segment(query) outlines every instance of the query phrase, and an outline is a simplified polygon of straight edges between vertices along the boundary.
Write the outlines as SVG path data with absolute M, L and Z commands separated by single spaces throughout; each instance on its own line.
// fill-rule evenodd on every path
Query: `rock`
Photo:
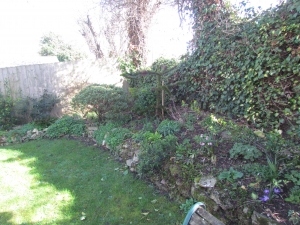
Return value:
M 249 208 L 247 207 L 242 208 L 244 209 L 238 208 L 236 213 L 238 217 L 239 223 L 239 224 L 244 225 L 251 225 L 251 212 Z
M 32 133 L 37 133 L 38 135 L 39 132 L 36 128 L 32 130 Z
M 132 167 L 133 161 L 134 163 L 133 159 L 128 159 L 127 161 L 126 159 L 126 164 L 128 167 Z
M 225 198 L 225 202 L 223 202 L 220 200 L 220 196 L 219 192 L 215 191 L 214 191 L 210 194 L 210 198 L 220 207 L 224 210 L 226 211 L 227 210 L 234 208 L 234 207 L 228 198 Z
M 215 185 L 217 181 L 217 179 L 210 175 L 208 176 L 204 176 L 199 179 L 200 178 L 195 178 L 194 180 L 194 184 L 196 188 L 200 186 L 200 187 L 207 188 L 213 188 Z
M 216 204 L 221 206 L 222 205 L 220 200 L 218 192 L 214 191 L 213 191 L 210 196 L 210 197 Z
M 128 159 L 126 160 L 126 164 L 130 169 L 132 171 L 135 171 L 135 166 L 136 166 L 138 161 L 139 161 L 138 155 L 140 154 L 140 150 L 138 150 L 134 152 L 133 157 L 132 159 Z M 132 169 L 133 167 L 133 170 Z
M 31 140 L 35 140 L 39 138 L 40 138 L 41 135 L 38 133 L 33 133 L 30 138 Z
M 247 208 L 246 206 L 243 210 L 243 213 L 247 214 L 249 210 L 248 206 Z
M 251 217 L 252 223 L 252 225 L 279 225 L 279 223 L 264 216 L 255 211 L 254 211 Z
M 27 137 L 30 137 L 32 135 L 32 131 L 30 130 L 28 131 L 27 132 Z
M 134 163 L 135 162 L 138 162 L 139 160 L 138 156 L 135 152 L 133 158 Z

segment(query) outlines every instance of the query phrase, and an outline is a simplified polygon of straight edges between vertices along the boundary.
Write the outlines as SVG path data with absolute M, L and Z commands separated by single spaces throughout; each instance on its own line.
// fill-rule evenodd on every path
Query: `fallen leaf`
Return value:
M 144 212 L 146 213 L 142 213 L 142 215 L 146 216 L 150 213 L 148 212 Z
M 253 132 L 255 133 L 254 134 L 259 137 L 264 138 L 265 138 L 265 133 L 264 135 L 263 131 L 257 130 Z

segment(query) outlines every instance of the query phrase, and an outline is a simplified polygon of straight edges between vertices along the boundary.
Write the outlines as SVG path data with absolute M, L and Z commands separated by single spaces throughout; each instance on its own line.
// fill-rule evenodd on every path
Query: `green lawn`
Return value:
M 179 205 L 156 193 L 154 189 L 143 182 L 134 178 L 123 165 L 114 161 L 109 154 L 97 148 L 85 146 L 78 142 L 64 139 L 60 140 L 42 140 L 29 142 L 22 144 L 0 147 L 0 225 L 13 224 L 55 224 L 59 225 L 82 224 L 94 225 L 151 224 L 159 225 L 174 224 L 180 224 L 185 216 L 179 210 Z

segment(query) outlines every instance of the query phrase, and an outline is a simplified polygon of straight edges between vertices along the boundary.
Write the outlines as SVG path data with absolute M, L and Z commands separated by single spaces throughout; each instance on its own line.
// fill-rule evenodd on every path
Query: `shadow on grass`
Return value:
M 6 184 L 7 193 L 14 192 L 4 202 L 6 206 L 0 208 L 1 215 L 0 220 L 1 224 L 80 224 L 84 221 L 89 224 L 105 224 L 109 225 L 134 224 L 180 224 L 184 216 L 180 213 L 178 205 L 161 196 L 151 187 L 133 177 L 122 165 L 117 163 L 106 153 L 96 148 L 85 146 L 77 142 L 63 139 L 61 140 L 43 140 L 30 142 L 18 145 L 8 146 L 0 148 L 0 156 L 6 152 L 6 157 L 0 157 L 0 161 L 4 166 L 4 172 L 11 177 L 16 177 L 12 181 L 0 180 Z M 23 204 L 23 208 L 18 206 Z M 17 210 L 8 210 L 13 208 Z

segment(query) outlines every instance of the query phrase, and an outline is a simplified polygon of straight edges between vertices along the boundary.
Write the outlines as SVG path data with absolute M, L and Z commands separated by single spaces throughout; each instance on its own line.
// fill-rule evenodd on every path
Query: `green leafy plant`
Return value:
M 263 175 L 266 180 L 271 181 L 278 179 L 282 171 L 279 170 L 279 166 L 276 155 L 272 161 L 267 155 L 267 165 Z
M 122 120 L 126 118 L 126 111 L 128 108 L 128 98 L 127 94 L 123 88 L 117 87 L 113 85 L 99 84 L 94 84 L 89 86 L 88 86 L 81 90 L 72 100 L 72 106 L 76 109 L 80 110 L 85 116 L 89 112 L 93 112 L 97 114 L 98 118 L 98 121 L 102 121 L 105 119 Z
M 149 131 L 145 131 L 147 132 L 143 133 L 143 137 L 144 141 L 151 143 L 151 142 L 155 142 L 161 139 L 162 137 L 162 135 L 161 134 L 157 132 L 153 133 Z
M 230 149 L 230 158 L 232 158 L 236 159 L 240 156 L 247 160 L 253 161 L 263 155 L 262 154 L 255 146 L 253 146 L 241 143 L 235 143 L 232 149 Z
M 198 145 L 199 145 L 201 150 L 204 152 L 206 151 L 209 155 L 212 155 L 214 152 L 214 144 L 215 144 L 213 139 L 212 136 L 204 134 L 200 134 L 200 135 L 193 136 L 195 137 L 193 138 Z
M 155 130 L 152 122 L 148 122 L 144 124 L 142 130 L 143 131 L 147 131 L 154 132 Z
M 294 186 L 294 187 L 290 189 L 290 193 L 288 198 L 284 198 L 286 199 L 284 200 L 295 204 L 300 204 L 300 187 L 298 186 Z
M 198 150 L 193 149 L 191 142 L 190 144 L 190 139 L 184 139 L 182 143 L 181 144 L 177 144 L 176 149 L 176 160 L 181 162 L 186 165 L 193 165 L 195 160 L 194 160 L 197 154 L 197 152 Z M 183 167 L 185 167 L 184 164 Z
M 117 146 L 118 146 L 123 143 L 124 140 L 131 137 L 132 135 L 132 133 L 126 128 L 118 127 L 113 129 L 108 133 L 107 134 L 106 139 L 105 137 L 106 145 L 112 150 L 116 150 Z
M 185 121 L 184 125 L 188 130 L 193 131 L 195 129 L 194 124 L 195 123 L 197 119 L 195 114 L 191 113 L 184 113 L 183 116 L 183 120 Z
M 187 198 L 184 204 L 183 202 L 180 206 L 180 210 L 182 210 L 184 214 L 187 214 L 188 212 L 191 208 L 197 201 L 196 201 L 192 198 L 188 199 Z
M 243 177 L 243 173 L 236 170 L 231 167 L 230 168 L 228 171 L 224 171 L 219 174 L 218 179 L 221 180 L 226 180 L 232 183 L 233 181 Z
M 108 133 L 109 132 L 113 129 L 115 129 L 119 127 L 120 126 L 111 122 L 109 122 L 105 124 L 101 124 L 98 129 L 94 133 L 94 138 L 95 138 L 97 143 L 100 144 L 102 144 L 105 139 L 105 137 Z
M 96 140 L 97 143 L 101 145 L 105 145 L 110 149 L 114 151 L 115 151 L 120 144 L 126 139 L 131 137 L 132 135 L 131 131 L 127 128 L 123 128 L 119 125 L 114 123 L 109 122 L 104 125 L 100 125 L 98 129 L 94 132 L 94 136 Z
M 215 135 L 219 133 L 224 130 L 224 128 L 227 123 L 223 118 L 220 118 L 213 114 L 211 114 L 201 121 L 201 125 L 205 127 L 209 132 Z
M 286 173 L 285 172 L 284 178 L 288 180 L 289 181 L 291 181 L 295 184 L 293 185 L 300 186 L 300 172 L 297 170 L 291 170 L 290 172 Z
M 165 136 L 169 135 L 174 134 L 180 131 L 180 124 L 179 122 L 166 119 L 167 120 L 163 120 L 159 125 L 157 129 L 158 132 Z
M 84 120 L 83 120 L 77 116 L 65 116 L 60 119 L 56 120 L 53 124 L 49 126 L 46 132 L 46 135 L 50 138 L 58 138 L 64 135 L 68 135 L 81 136 L 85 133 L 85 130 L 86 128 Z
M 147 143 L 143 143 L 141 146 L 141 153 L 139 156 L 139 161 L 137 169 L 140 176 L 147 176 L 152 174 L 163 166 L 164 161 L 171 156 L 172 153 L 175 153 L 176 145 L 177 138 L 173 135 L 169 135 L 164 138 L 165 139 L 156 140 L 155 142 Z

